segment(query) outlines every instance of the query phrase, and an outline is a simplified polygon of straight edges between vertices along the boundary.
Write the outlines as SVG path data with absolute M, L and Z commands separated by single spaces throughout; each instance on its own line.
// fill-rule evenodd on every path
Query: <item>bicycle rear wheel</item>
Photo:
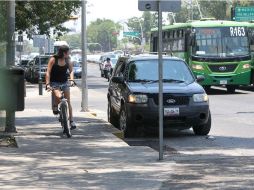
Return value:
M 68 111 L 67 107 L 68 108 L 66 104 L 62 103 L 60 107 L 62 116 L 61 117 L 62 121 L 61 121 L 63 128 L 63 133 L 65 133 L 69 139 L 71 136 L 71 134 L 69 126 L 68 117 Z

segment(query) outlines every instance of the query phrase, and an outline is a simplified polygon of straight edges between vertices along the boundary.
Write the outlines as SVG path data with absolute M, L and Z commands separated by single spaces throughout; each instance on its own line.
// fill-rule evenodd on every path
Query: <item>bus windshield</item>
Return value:
M 193 28 L 193 30 L 195 34 L 195 41 L 192 50 L 192 54 L 193 56 L 204 57 L 232 57 L 245 56 L 250 55 L 249 45 L 248 44 L 247 31 L 245 27 L 233 26 L 235 27 L 229 27 L 207 28 Z

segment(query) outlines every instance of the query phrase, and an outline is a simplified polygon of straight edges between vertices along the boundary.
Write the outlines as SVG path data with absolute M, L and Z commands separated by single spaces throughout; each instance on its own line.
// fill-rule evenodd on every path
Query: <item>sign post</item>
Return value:
M 171 0 L 167 1 L 163 0 L 139 0 L 138 5 L 138 9 L 141 11 L 157 11 L 158 13 L 158 51 L 158 57 L 159 61 L 158 62 L 159 82 L 159 133 L 159 160 L 163 160 L 163 113 L 163 81 L 163 70 L 162 49 L 162 12 L 164 11 L 171 12 L 175 11 L 179 11 L 181 7 L 181 0 Z
M 161 2 L 162 1 L 158 0 L 158 35 L 159 39 L 158 48 L 159 52 L 158 53 L 159 64 L 158 68 L 159 74 L 159 137 L 160 141 L 159 146 L 159 160 L 163 160 L 163 107 L 163 81 L 162 83 L 163 77 L 163 69 L 162 50 L 162 17 Z
M 82 82 L 81 80 L 82 94 L 81 111 L 86 112 L 88 111 L 88 93 L 87 76 L 87 41 L 86 20 L 86 5 L 87 1 L 85 0 L 83 0 L 82 3 L 82 27 L 81 25 L 82 29 L 81 33 L 82 37 Z
M 43 87 L 41 75 L 41 58 L 40 56 L 46 52 L 44 52 L 45 44 L 46 40 L 45 35 L 34 35 L 33 38 L 33 46 L 35 47 L 39 47 L 40 54 L 39 57 L 39 78 L 38 82 L 39 88 L 39 95 L 43 95 Z

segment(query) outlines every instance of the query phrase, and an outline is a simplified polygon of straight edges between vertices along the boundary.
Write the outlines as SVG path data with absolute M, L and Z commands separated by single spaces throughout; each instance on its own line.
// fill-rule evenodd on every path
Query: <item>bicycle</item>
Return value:
M 104 74 L 105 78 L 109 81 L 111 77 L 111 74 L 112 70 L 111 66 L 106 66 L 104 69 Z
M 56 89 L 60 89 L 61 93 L 60 104 L 59 102 L 58 106 L 59 122 L 61 122 L 61 125 L 63 129 L 63 134 L 67 134 L 65 135 L 69 138 L 71 138 L 72 135 L 70 129 L 68 119 L 69 113 L 68 113 L 69 111 L 67 99 L 64 96 L 64 90 L 63 92 L 64 87 L 73 87 L 72 85 L 68 84 L 64 84 L 56 87 L 51 87 L 49 90 L 52 91 Z M 46 85 L 46 90 L 48 90 L 48 89 Z M 76 85 L 75 81 L 74 84 L 75 85 Z

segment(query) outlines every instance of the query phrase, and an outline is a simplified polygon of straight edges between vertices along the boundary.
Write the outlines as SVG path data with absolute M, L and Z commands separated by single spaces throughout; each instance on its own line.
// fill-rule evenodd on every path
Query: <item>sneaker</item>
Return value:
M 55 115 L 59 114 L 59 111 L 57 106 L 54 106 L 53 109 L 53 114 Z
M 70 121 L 70 124 L 71 128 L 69 129 L 73 130 L 76 129 L 76 125 L 74 121 Z
M 53 114 L 56 115 L 60 114 L 59 113 L 59 111 L 58 110 L 54 111 L 53 109 Z

